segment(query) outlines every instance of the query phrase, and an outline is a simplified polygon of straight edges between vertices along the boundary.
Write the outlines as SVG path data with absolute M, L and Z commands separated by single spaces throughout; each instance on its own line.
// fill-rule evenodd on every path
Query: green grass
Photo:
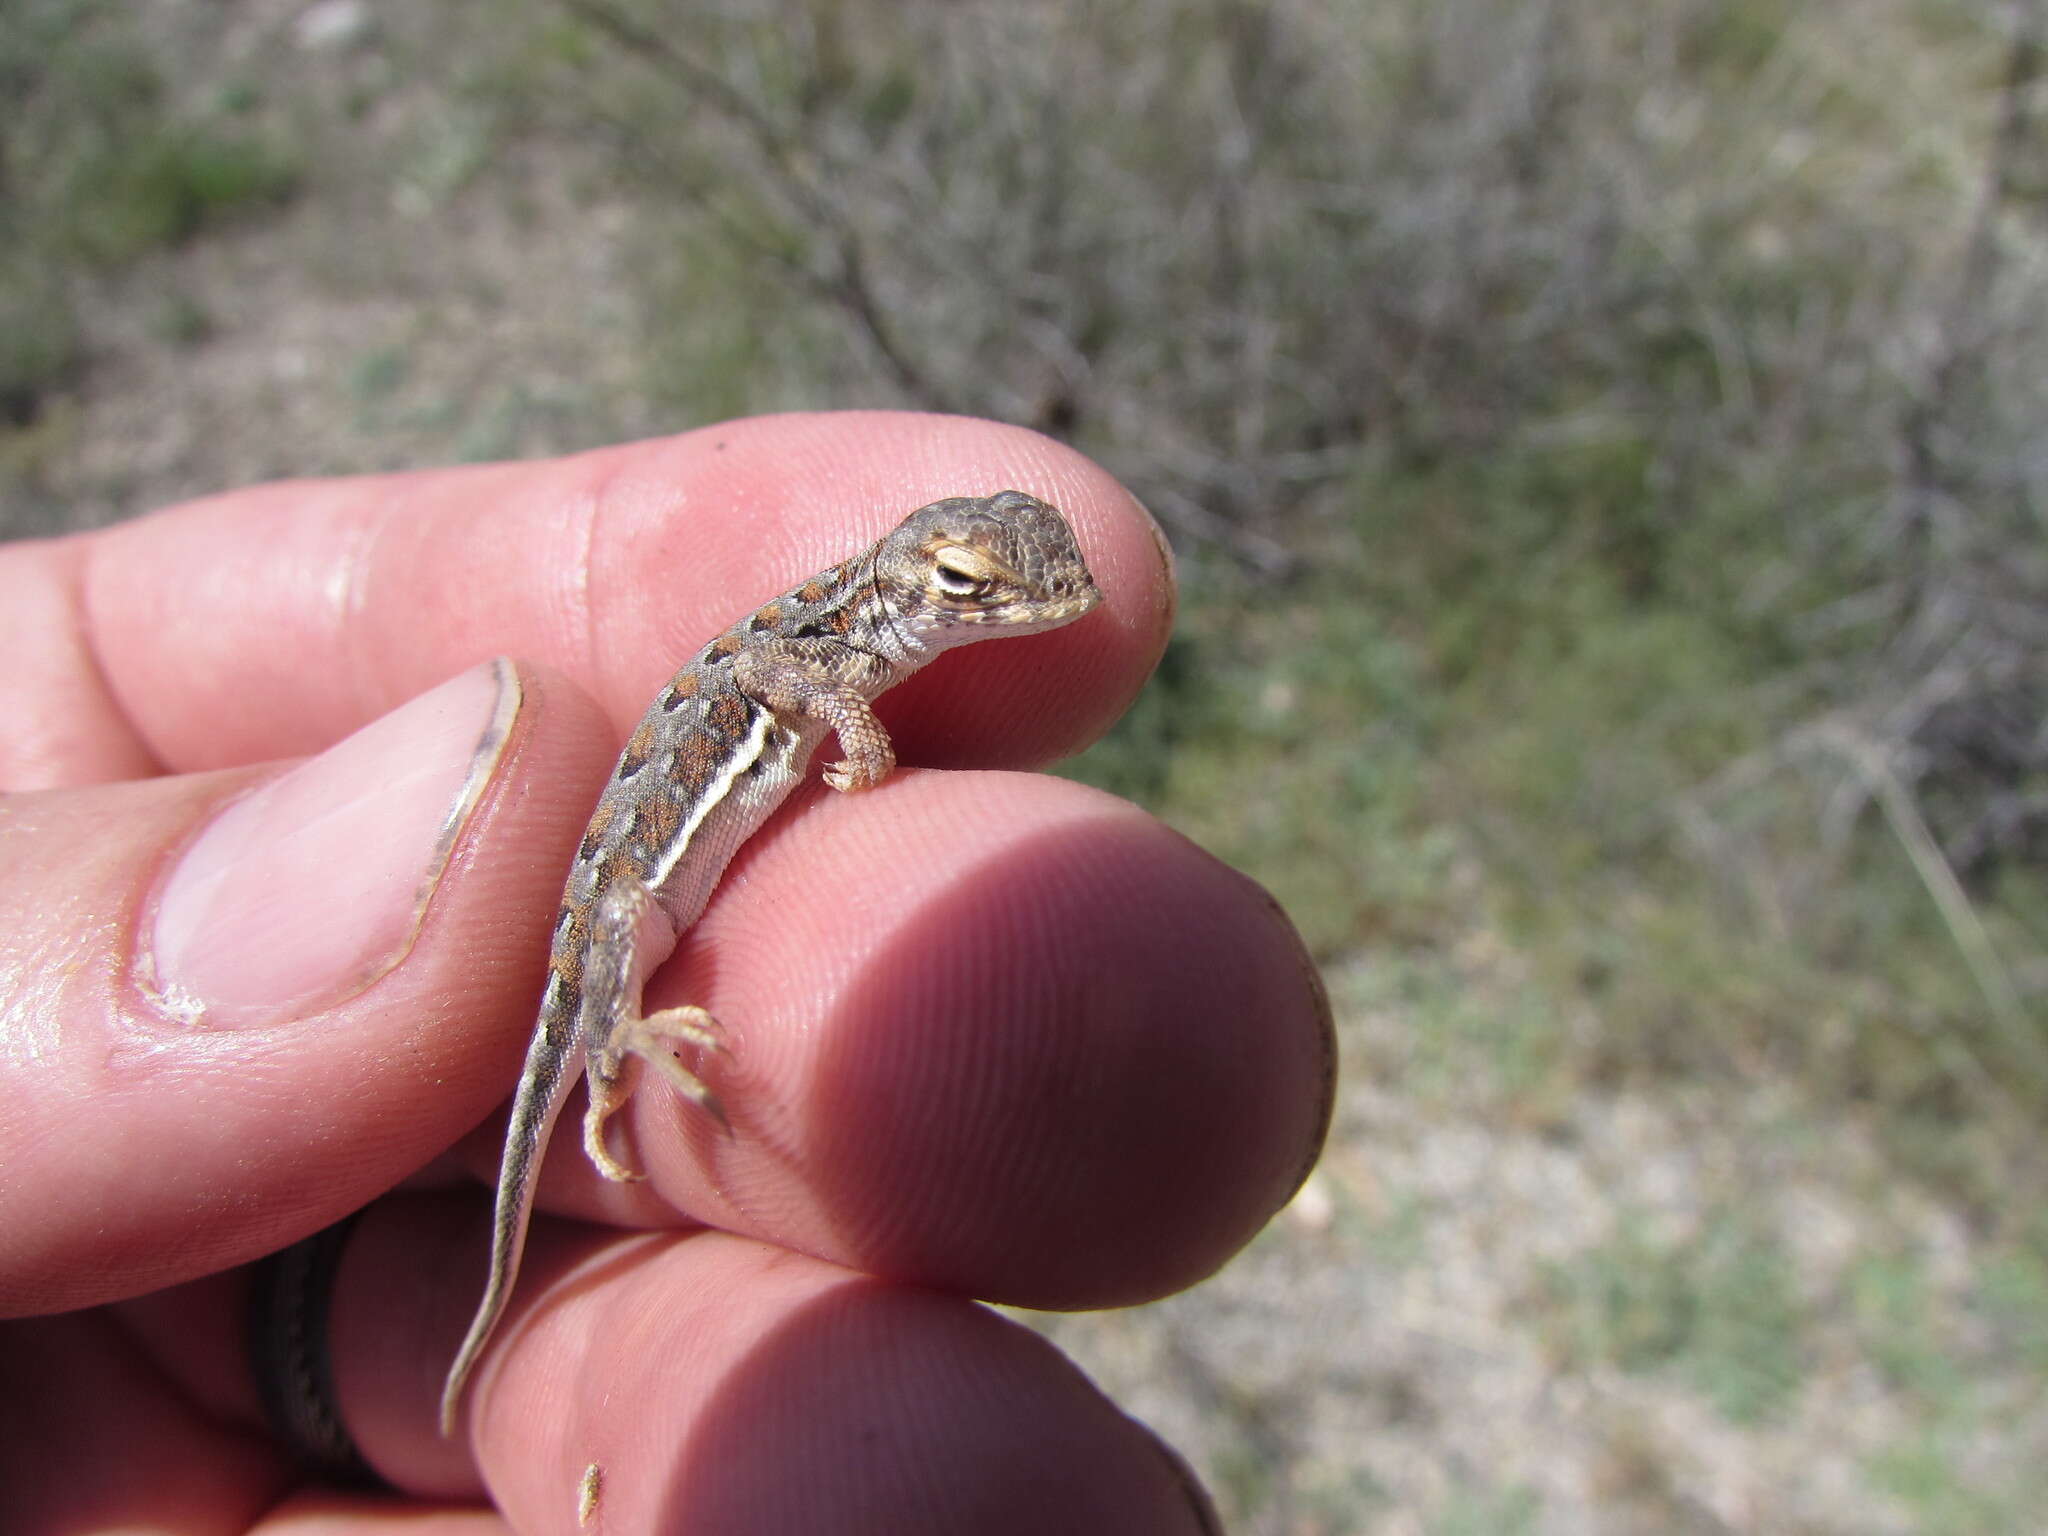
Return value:
M 1113 736 L 1070 767 L 1077 776 L 1139 799 L 1274 890 L 1320 954 L 1402 953 L 1445 1038 L 1478 1033 L 1495 1042 L 1499 1079 L 1525 1097 L 1569 1092 L 1570 1082 L 1791 1075 L 1822 1105 L 1881 1104 L 1910 1165 L 1984 1196 L 1990 1169 L 1932 1143 L 1920 1128 L 1982 1119 L 1987 1101 L 2040 1102 L 2024 1040 L 2002 1034 L 1923 879 L 1882 818 L 1868 814 L 1832 844 L 1816 822 L 1828 783 L 1787 772 L 1701 808 L 1700 793 L 1728 763 L 1767 749 L 1814 706 L 1781 667 L 1786 635 L 1776 615 L 1745 612 L 1728 598 L 1768 558 L 1739 516 L 1713 541 L 1704 529 L 1630 531 L 1641 455 L 1612 440 L 1560 450 L 1501 445 L 1491 465 L 1382 470 L 1353 491 L 1355 539 L 1332 535 L 1306 552 L 1306 573 L 1281 588 L 1260 588 L 1211 559 L 1188 562 L 1183 620 L 1158 679 Z M 1454 1001 L 1463 978 L 1426 957 L 1471 924 L 1498 925 L 1532 964 L 1518 995 Z M 2016 955 L 2047 937 L 2039 873 L 2008 867 L 2002 890 L 1979 895 L 2000 944 Z
M 1454 1489 L 1442 1510 L 1427 1526 L 1431 1536 L 1529 1536 L 1540 1529 L 1541 1501 L 1534 1491 L 1523 1486 L 1500 1489 Z
M 1965 1448 L 1939 1433 L 1930 1432 L 1893 1448 L 1875 1460 L 1867 1471 L 1873 1483 L 1908 1508 L 1915 1520 L 1914 1529 L 1928 1536 L 1998 1536 L 2026 1528 L 2029 1519 L 2038 1515 L 2039 1502 L 2016 1500 L 2007 1489 L 1983 1486 L 1957 1468 L 1958 1453 Z
M 83 360 L 77 319 L 65 297 L 61 283 L 37 262 L 18 258 L 0 261 L 0 423 L 25 424 L 34 418 L 44 394 L 73 377 Z
M 79 273 L 117 271 L 229 219 L 278 206 L 296 190 L 301 174 L 298 153 L 254 113 L 261 97 L 250 88 L 224 89 L 204 104 L 177 103 L 159 66 L 105 9 L 75 0 L 22 0 L 0 17 L 0 89 L 9 101 L 7 132 L 0 141 L 0 423 L 29 424 L 50 394 L 73 385 L 89 359 L 78 308 Z M 207 318 L 171 302 L 157 322 L 168 343 L 186 345 L 204 336 Z
M 263 141 L 213 127 L 180 127 L 140 117 L 116 124 L 103 140 L 57 171 L 61 183 L 51 193 L 65 211 L 56 231 L 60 241 L 80 258 L 99 265 L 124 265 L 151 251 L 182 242 L 225 215 L 282 201 L 294 187 L 298 175 L 294 159 Z
M 1850 1308 L 1863 1349 L 1912 1406 L 1913 1429 L 1870 1460 L 1867 1476 L 1911 1511 L 1920 1530 L 1966 1536 L 2027 1528 L 2048 1495 L 2048 1471 L 2037 1462 L 1985 1461 L 1986 1450 L 2001 1434 L 2040 1416 L 2039 1381 L 2048 1375 L 2048 1265 L 2033 1247 L 2018 1243 L 1992 1255 L 1975 1271 L 1961 1330 L 1954 1318 L 1945 1319 L 1927 1264 L 1915 1256 L 1888 1254 L 1866 1258 L 1850 1275 Z M 2016 1363 L 2032 1384 L 2016 1401 L 2009 1387 L 1993 1386 L 2000 1371 Z
M 1776 1244 L 1732 1213 L 1712 1219 L 1699 1235 L 1683 1241 L 1651 1240 L 1638 1222 L 1625 1216 L 1613 1240 L 1551 1270 L 1545 1320 L 1566 1363 L 1582 1367 L 1599 1361 L 1636 1373 L 1666 1372 L 1690 1387 L 1732 1424 L 1748 1426 L 1767 1422 L 1786 1411 L 1802 1382 L 1802 1318 L 1787 1257 Z

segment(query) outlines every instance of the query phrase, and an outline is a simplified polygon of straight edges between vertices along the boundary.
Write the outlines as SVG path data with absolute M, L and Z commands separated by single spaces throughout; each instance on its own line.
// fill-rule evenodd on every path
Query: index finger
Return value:
M 1172 605 L 1170 572 L 1154 527 L 1124 490 L 1080 455 L 1036 434 L 983 421 L 900 413 L 849 413 L 752 419 L 562 459 L 259 487 L 205 499 L 99 534 L 13 552 L 13 563 L 58 562 L 59 612 L 7 625 L 20 666 L 6 710 L 14 720 L 74 719 L 66 737 L 0 745 L 0 783 L 19 788 L 119 777 L 141 762 L 175 773 L 313 752 L 479 659 L 510 652 L 555 665 L 592 690 L 621 735 L 680 656 L 738 614 L 870 542 L 912 509 L 945 496 L 1021 488 L 1061 508 L 1075 527 L 1105 602 L 1085 633 L 1055 632 L 1022 647 L 977 647 L 905 685 L 883 707 L 907 762 L 1030 766 L 1072 752 L 1107 728 L 1142 684 L 1163 645 Z

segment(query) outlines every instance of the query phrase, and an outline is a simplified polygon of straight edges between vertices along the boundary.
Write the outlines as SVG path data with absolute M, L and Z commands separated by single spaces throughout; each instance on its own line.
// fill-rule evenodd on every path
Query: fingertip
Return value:
M 1256 1232 L 1304 1177 L 1326 1126 L 1333 1074 L 1328 1011 L 1295 931 L 1260 889 L 1130 805 L 1074 784 L 1024 775 L 908 773 L 855 806 L 822 796 L 754 849 L 652 993 L 705 1001 L 735 1036 L 734 1058 L 718 1075 L 738 1135 L 710 1144 L 659 1094 L 636 1099 L 633 1126 L 663 1192 L 697 1216 L 892 1278 L 1038 1307 L 1109 1306 L 1166 1294 L 1208 1274 Z
M 123 720 L 151 759 L 179 771 L 311 753 L 483 656 L 515 653 L 563 670 L 598 697 L 621 734 L 681 657 L 755 605 L 862 548 L 916 507 L 947 496 L 1019 487 L 1060 506 L 1074 524 L 1107 603 L 1075 629 L 971 651 L 908 683 L 885 712 L 915 760 L 1037 764 L 1072 752 L 1106 728 L 1151 673 L 1171 619 L 1172 579 L 1155 526 L 1116 481 L 1075 451 L 1025 430 L 966 418 L 880 411 L 761 417 L 555 460 L 270 485 L 208 498 L 97 535 L 76 606 L 86 645 Z
M 884 1529 L 906 1536 L 928 1531 L 1194 1532 L 1202 1529 L 1186 1472 L 1038 1335 L 964 1300 L 890 1286 L 768 1245 L 716 1232 L 621 1239 L 571 1224 L 536 1224 L 530 1286 L 473 1386 L 466 1425 L 484 1484 L 516 1529 L 541 1528 L 572 1510 L 594 1464 L 605 1525 L 622 1530 L 693 1528 L 780 1532 Z M 375 1264 L 336 1322 L 337 1378 L 358 1441 L 383 1475 L 412 1491 L 459 1496 L 475 1487 L 462 1446 L 421 1435 L 434 1387 L 427 1361 L 402 1358 L 391 1316 L 418 1305 L 417 1266 L 437 1251 L 438 1202 L 415 1201 L 382 1209 Z
M 28 541 L 0 548 L 0 654 L 9 658 L 0 683 L 0 792 L 15 793 L 144 777 L 158 770 L 156 763 L 109 690 L 85 619 L 82 592 L 92 542 L 81 539 Z

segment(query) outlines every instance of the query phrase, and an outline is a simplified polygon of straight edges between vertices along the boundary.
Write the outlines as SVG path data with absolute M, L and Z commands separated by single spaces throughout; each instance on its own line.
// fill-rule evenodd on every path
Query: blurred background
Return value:
M 1287 1213 L 1216 1281 L 1120 1316 L 1030 1319 L 1189 1455 L 1238 1532 L 2019 1531 L 2048 1503 L 2048 1225 L 2040 1125 L 2048 1096 L 2048 0 L 1632 0 L 1039 0 L 499 0 L 488 8 L 360 0 L 0 0 L 0 534 L 43 535 L 256 479 L 557 453 L 783 407 L 908 406 L 995 416 L 1061 436 L 1117 472 L 1169 527 L 1183 564 L 1184 618 L 1159 676 L 1120 731 L 1070 770 L 1138 800 L 1274 889 L 1316 950 L 1337 1008 L 1345 1071 L 1326 1160 Z

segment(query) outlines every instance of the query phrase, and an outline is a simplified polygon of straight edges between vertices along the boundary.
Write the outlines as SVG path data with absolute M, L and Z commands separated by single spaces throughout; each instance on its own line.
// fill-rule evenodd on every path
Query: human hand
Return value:
M 560 461 L 258 487 L 94 535 L 0 550 L 1 718 L 0 840 L 0 1317 L 0 1529 L 374 1530 L 399 1520 L 497 1528 L 473 1503 L 485 1491 L 517 1530 L 574 1529 L 585 1468 L 603 1469 L 594 1529 L 1195 1531 L 1201 1502 L 1175 1461 L 1040 1339 L 965 1298 L 1051 1307 L 1114 1306 L 1169 1293 L 1214 1270 L 1286 1199 L 1317 1150 L 1331 1093 L 1328 1020 L 1298 938 L 1264 895 L 1133 808 L 1075 784 L 1012 772 L 907 770 L 859 797 L 806 790 L 748 845 L 646 1001 L 707 1005 L 730 1037 L 717 1077 L 732 1136 L 655 1088 L 619 1117 L 650 1182 L 606 1185 L 566 1137 L 545 1171 L 520 1294 L 474 1384 L 466 1445 L 434 1432 L 439 1383 L 479 1293 L 501 1117 L 463 1136 L 511 1086 L 534 1013 L 560 881 L 620 740 L 677 660 L 752 604 L 861 546 L 924 501 L 1018 484 L 1058 504 L 1076 527 L 1106 603 L 1069 630 L 948 656 L 880 703 L 906 764 L 1029 767 L 1079 748 L 1114 720 L 1154 664 L 1170 619 L 1171 580 L 1148 523 L 1100 470 L 1032 434 L 953 418 L 852 415 L 761 419 Z M 402 1500 L 320 1491 L 265 1429 L 243 1334 L 251 1262 L 367 1206 L 338 1261 L 328 1331 L 335 1399 L 355 1446 Z

